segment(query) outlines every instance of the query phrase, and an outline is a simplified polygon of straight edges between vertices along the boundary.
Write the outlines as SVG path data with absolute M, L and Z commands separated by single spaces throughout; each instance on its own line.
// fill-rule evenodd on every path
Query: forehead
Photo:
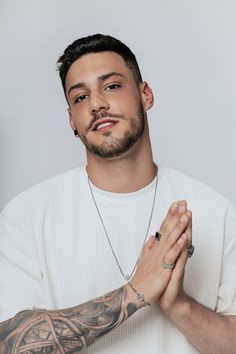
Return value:
M 130 70 L 121 56 L 114 52 L 101 52 L 99 53 L 91 53 L 84 55 L 73 63 L 68 71 L 66 78 L 66 86 L 67 88 L 76 83 L 81 81 L 87 83 L 91 82 L 95 80 L 102 75 L 111 72 L 117 72 L 123 75 L 128 78 L 132 78 L 132 74 Z

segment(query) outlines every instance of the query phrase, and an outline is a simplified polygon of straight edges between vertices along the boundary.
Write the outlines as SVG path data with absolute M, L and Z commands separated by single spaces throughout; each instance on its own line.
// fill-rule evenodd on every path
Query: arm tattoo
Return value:
M 48 353 L 57 354 L 71 354 L 80 352 L 83 348 L 87 347 L 118 326 L 136 311 L 137 307 L 133 304 L 127 301 L 127 292 L 124 286 L 120 288 L 94 300 L 85 303 L 73 308 L 69 309 L 54 311 L 39 310 L 33 311 L 24 311 L 19 313 L 13 318 L 0 324 L 0 354 L 44 354 Z

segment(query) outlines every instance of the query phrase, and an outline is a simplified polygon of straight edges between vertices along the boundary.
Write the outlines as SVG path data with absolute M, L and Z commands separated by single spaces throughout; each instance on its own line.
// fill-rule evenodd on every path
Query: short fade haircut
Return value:
M 68 71 L 71 65 L 78 59 L 83 56 L 87 54 L 103 52 L 107 51 L 111 51 L 116 53 L 122 57 L 125 62 L 126 66 L 130 69 L 132 73 L 136 83 L 138 85 L 142 82 L 142 78 L 140 70 L 135 56 L 131 50 L 123 43 L 119 40 L 109 35 L 96 34 L 90 36 L 81 38 L 76 40 L 65 49 L 64 53 L 60 57 L 57 62 L 57 67 L 61 80 L 64 92 L 66 97 L 66 93 L 65 82 Z

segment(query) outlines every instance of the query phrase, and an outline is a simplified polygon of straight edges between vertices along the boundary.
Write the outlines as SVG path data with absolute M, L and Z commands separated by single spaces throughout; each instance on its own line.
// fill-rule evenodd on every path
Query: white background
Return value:
M 67 45 L 77 38 L 95 33 L 101 33 L 113 35 L 125 42 L 136 54 L 144 79 L 148 81 L 155 94 L 155 105 L 149 113 L 150 127 L 155 159 L 160 164 L 175 168 L 201 180 L 220 192 L 236 203 L 236 192 L 235 188 L 236 174 L 235 152 L 236 148 L 235 130 L 236 104 L 236 0 L 172 0 L 120 1 L 104 0 L 97 1 L 63 0 L 0 0 L 0 148 L 0 208 L 16 194 L 33 185 L 47 178 L 85 163 L 84 149 L 79 140 L 74 138 L 68 124 L 67 107 L 56 68 L 56 61 Z

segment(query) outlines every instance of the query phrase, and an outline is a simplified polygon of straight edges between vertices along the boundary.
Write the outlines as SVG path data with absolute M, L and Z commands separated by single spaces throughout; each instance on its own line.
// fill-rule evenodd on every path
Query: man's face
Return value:
M 87 153 L 91 153 L 103 158 L 110 158 L 122 155 L 129 150 L 143 136 L 145 121 L 145 111 L 151 106 L 146 106 L 144 102 L 145 95 L 141 92 L 143 83 L 138 88 L 130 69 L 126 66 L 122 57 L 113 52 L 100 52 L 102 53 L 90 54 L 85 55 L 73 63 L 68 72 L 66 79 L 66 89 L 69 107 L 70 122 L 72 129 L 77 129 L 79 135 L 87 150 Z

